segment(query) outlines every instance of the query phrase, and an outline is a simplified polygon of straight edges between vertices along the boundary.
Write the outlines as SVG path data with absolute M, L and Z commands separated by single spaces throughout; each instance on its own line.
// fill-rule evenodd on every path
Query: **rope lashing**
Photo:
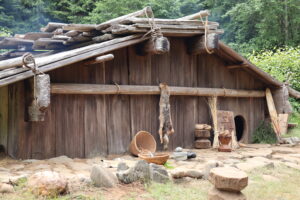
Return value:
M 114 83 L 117 88 L 117 92 L 116 92 L 118 96 L 120 93 L 120 88 L 119 83 L 118 85 L 115 81 Z
M 22 58 L 23 66 L 23 68 L 26 68 L 32 70 L 32 71 L 35 75 L 39 74 L 43 74 L 42 72 L 38 70 L 34 57 L 31 53 L 25 53 Z M 33 66 L 30 66 L 30 64 L 33 64 Z
M 199 14 L 202 24 L 204 24 L 205 33 L 204 38 L 205 42 L 204 40 L 204 45 L 206 50 L 208 54 L 212 54 L 213 52 L 214 51 L 210 51 L 207 46 L 207 35 L 209 31 L 208 28 L 208 16 L 206 16 L 206 18 L 205 23 L 200 13 Z
M 151 37 L 153 41 L 157 38 L 159 37 L 163 37 L 161 30 L 162 29 L 158 26 L 157 26 L 155 22 L 153 12 L 150 20 L 150 16 L 149 18 L 147 11 L 145 9 L 145 16 L 147 17 L 150 28 L 150 29 L 147 33 L 143 35 L 143 38 L 150 34 L 151 34 Z

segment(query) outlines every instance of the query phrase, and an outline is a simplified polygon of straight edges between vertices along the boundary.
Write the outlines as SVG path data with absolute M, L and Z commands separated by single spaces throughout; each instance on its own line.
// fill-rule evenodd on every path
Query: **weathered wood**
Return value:
M 148 16 L 152 16 L 153 14 L 151 7 L 146 7 L 143 9 L 138 11 L 122 16 L 113 19 L 102 23 L 98 25 L 97 25 L 96 29 L 99 30 L 103 30 L 114 24 L 120 23 L 126 19 L 132 17 L 144 16 L 147 13 Z
M 54 31 L 58 28 L 62 28 L 64 26 L 68 24 L 63 23 L 49 22 L 46 27 L 39 29 L 43 32 L 50 32 Z
M 98 42 L 96 43 L 101 43 L 102 42 L 114 39 L 116 37 L 112 34 L 105 34 L 100 36 L 94 37 L 93 36 L 93 41 Z
M 30 48 L 33 44 L 33 40 L 22 39 L 18 38 L 9 38 L 7 37 L 0 41 L 0 49 L 18 49 L 23 47 L 23 46 L 27 48 Z
M 300 99 L 300 92 L 299 92 L 294 89 L 290 87 L 288 87 L 289 94 L 292 98 L 293 97 L 297 99 Z
M 210 12 L 207 10 L 203 10 L 205 11 L 201 11 L 197 13 L 190 15 L 180 18 L 177 19 L 180 20 L 187 20 L 200 19 L 200 15 L 202 18 L 210 15 Z
M 225 67 L 228 69 L 232 69 L 245 68 L 249 66 L 245 63 L 241 63 L 243 64 L 233 65 L 229 65 Z
M 272 92 L 275 105 L 276 109 L 278 114 L 290 114 L 293 112 L 292 107 L 289 101 L 289 95 L 288 86 L 284 84 L 283 85 L 283 86 L 279 88 L 274 89 L 270 92 Z
M 55 35 L 51 38 L 54 40 L 67 40 L 71 38 L 71 37 L 64 35 Z
M 97 64 L 112 60 L 114 59 L 114 55 L 112 54 L 109 54 L 105 55 L 97 57 L 94 59 L 86 62 L 85 65 L 90 65 Z
M 63 28 L 61 29 L 65 30 L 69 30 L 69 31 L 73 30 L 82 32 L 95 30 L 97 25 L 95 24 L 67 24 L 61 27 Z
M 110 85 L 76 84 L 64 84 L 53 83 L 51 86 L 51 93 L 56 94 L 112 94 L 135 95 L 156 95 L 160 94 L 159 86 L 140 86 L 134 85 L 136 86 L 128 85 Z M 265 97 L 265 93 L 263 91 L 253 90 L 243 90 L 215 88 L 204 88 L 182 87 L 176 87 L 170 86 L 170 91 L 171 95 L 194 96 L 212 96 L 235 97 L 249 97 L 258 98 Z
M 81 49 L 76 49 L 64 52 L 58 53 L 57 54 L 45 57 L 36 58 L 36 63 L 39 67 L 54 62 L 68 58 L 78 55 L 101 48 L 110 47 L 114 44 L 114 47 L 118 46 L 122 47 L 123 45 L 122 44 L 118 45 L 116 44 L 121 43 L 126 43 L 126 45 L 131 44 L 133 39 L 139 38 L 142 36 L 137 34 L 138 35 L 133 35 L 121 38 L 116 38 L 116 39 L 101 43 L 102 44 L 96 44 L 80 48 Z M 22 66 L 22 58 L 14 58 L 16 59 L 11 59 L 3 61 L 0 61 L 0 70 L 5 69 L 6 69 L 18 66 Z M 148 37 L 144 37 L 135 42 L 137 43 L 148 39 Z M 26 71 L 26 69 L 23 70 Z M 113 48 L 108 48 L 111 49 Z
M 30 33 L 26 33 L 24 37 L 24 39 L 32 40 L 36 40 L 40 38 L 51 38 L 53 35 L 53 33 L 41 32 L 28 32 Z
M 288 126 L 288 120 L 289 114 L 280 114 L 278 115 L 279 127 L 280 127 L 280 131 L 282 135 L 287 134 Z
M 160 24 L 156 26 L 160 27 L 162 29 L 170 29 L 187 30 L 192 30 L 205 29 L 205 26 L 203 25 L 178 25 Z M 147 24 L 146 24 L 137 23 L 132 25 L 133 27 L 142 28 L 148 28 L 150 29 L 151 27 L 149 23 Z M 216 30 L 217 28 L 217 26 L 213 25 L 208 25 L 207 28 L 209 30 Z
M 266 95 L 267 105 L 269 112 L 270 117 L 272 122 L 272 124 L 274 131 L 276 134 L 277 139 L 279 142 L 279 138 L 281 134 L 280 129 L 278 118 L 278 116 L 273 99 L 271 91 L 268 87 L 266 90 Z
M 6 153 L 7 151 L 8 133 L 8 87 L 4 87 L 0 88 L 0 146 L 1 144 L 4 148 Z
M 170 44 L 168 39 L 165 37 L 160 37 L 156 38 L 152 38 L 138 46 L 137 51 L 138 49 L 138 54 L 142 55 L 151 54 L 163 54 L 169 52 L 170 48 Z
M 138 37 L 137 39 L 125 40 L 124 42 L 124 38 L 118 39 L 117 38 L 114 42 L 110 41 L 99 44 L 97 44 L 98 49 L 97 47 L 96 49 L 94 45 L 90 45 L 89 47 L 93 46 L 95 49 L 78 55 L 77 56 L 78 52 L 85 50 L 89 48 L 84 47 L 80 49 L 76 49 L 69 52 L 68 53 L 70 54 L 64 54 L 67 52 L 63 52 L 63 54 L 55 54 L 56 57 L 51 60 L 55 63 L 52 63 L 46 64 L 38 68 L 42 72 L 46 72 L 52 70 L 71 64 L 97 56 L 111 51 L 141 42 L 150 38 L 147 37 L 141 38 Z M 32 71 L 25 70 L 25 72 L 8 77 L 1 80 L 0 81 L 0 86 L 7 85 L 11 83 L 26 79 L 27 78 L 31 77 L 34 75 Z M 60 60 L 56 62 L 53 61 L 56 58 L 57 59 L 61 56 L 62 56 L 66 59 Z M 47 63 L 52 61 L 48 59 L 53 56 L 48 56 Z M 134 36 L 127 36 L 130 38 L 134 38 L 138 36 L 132 37 Z M 71 55 L 76 55 L 72 57 L 68 57 Z M 38 61 L 37 63 L 36 61 L 37 65 L 39 65 Z M 103 48 L 98 48 L 101 47 Z
M 78 35 L 81 33 L 78 31 L 72 30 L 65 33 L 65 35 L 69 37 L 73 37 Z
M 210 33 L 206 36 L 204 35 L 195 37 L 190 39 L 188 42 L 188 53 L 192 54 L 192 55 L 209 52 L 212 52 L 218 48 L 219 39 L 218 34 L 214 33 Z
M 199 20 L 188 20 L 170 19 L 162 19 L 154 18 L 155 23 L 159 25 L 161 24 L 166 25 L 179 25 L 200 26 L 206 24 Z M 129 18 L 121 22 L 121 24 L 134 24 L 138 23 L 143 24 L 149 24 L 149 18 L 138 18 L 132 17 L 134 18 Z M 208 25 L 220 26 L 219 25 L 219 23 L 215 22 L 207 21 Z

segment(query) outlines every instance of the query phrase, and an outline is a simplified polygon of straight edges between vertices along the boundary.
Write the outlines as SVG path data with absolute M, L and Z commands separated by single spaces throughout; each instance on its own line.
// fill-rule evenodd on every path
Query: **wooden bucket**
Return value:
M 139 131 L 134 137 L 131 142 L 129 149 L 132 154 L 136 156 L 138 156 L 138 154 L 144 152 L 148 152 L 155 153 L 156 149 L 156 142 L 154 138 L 149 132 L 145 131 Z

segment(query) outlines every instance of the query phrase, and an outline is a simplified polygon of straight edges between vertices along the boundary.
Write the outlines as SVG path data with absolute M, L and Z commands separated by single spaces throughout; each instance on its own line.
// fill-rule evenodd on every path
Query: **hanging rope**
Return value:
M 143 38 L 150 34 L 151 34 L 151 37 L 153 41 L 157 38 L 159 37 L 163 37 L 161 30 L 161 28 L 157 26 L 155 22 L 153 12 L 150 20 L 150 16 L 149 18 L 148 14 L 145 10 L 145 16 L 147 17 L 149 25 L 150 25 L 150 31 L 148 31 L 145 35 L 144 33 Z
M 214 51 L 210 51 L 207 46 L 207 35 L 209 30 L 208 29 L 208 16 L 206 16 L 206 18 L 205 23 L 200 13 L 199 14 L 202 24 L 204 24 L 205 33 L 204 38 L 205 42 L 204 40 L 204 45 L 206 50 L 208 54 L 212 54 L 213 52 Z

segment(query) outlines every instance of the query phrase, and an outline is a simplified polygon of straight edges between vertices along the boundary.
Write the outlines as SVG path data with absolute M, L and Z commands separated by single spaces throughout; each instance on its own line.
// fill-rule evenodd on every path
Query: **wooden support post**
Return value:
M 86 62 L 85 65 L 89 65 L 101 63 L 112 60 L 114 59 L 114 55 L 112 54 L 106 54 L 108 55 L 104 55 L 97 57 L 94 59 Z
M 97 94 L 101 95 L 108 94 L 141 95 L 160 95 L 160 90 L 158 86 L 152 86 L 130 85 L 112 85 L 90 84 L 66 84 L 53 83 L 51 86 L 51 93 L 56 94 Z M 234 89 L 212 88 L 203 88 L 181 87 L 177 87 L 169 86 L 171 96 L 172 95 L 193 96 L 211 96 L 234 97 L 249 97 L 258 98 L 265 97 L 265 92 L 257 90 L 238 90 Z
M 165 37 L 159 37 L 157 38 L 152 38 L 145 42 L 140 45 L 138 45 L 137 52 L 137 53 L 141 55 L 154 54 L 163 54 L 169 52 L 170 48 L 170 44 L 168 39 Z
M 208 33 L 205 40 L 205 35 L 199 36 L 194 37 L 189 40 L 188 41 L 188 53 L 193 55 L 207 52 L 207 50 L 209 51 L 213 51 L 218 48 L 219 39 L 218 34 L 214 33 Z M 206 45 L 205 47 L 205 43 L 206 41 Z
M 273 128 L 277 138 L 278 142 L 280 141 L 280 135 L 281 135 L 279 123 L 278 118 L 277 112 L 275 106 L 272 95 L 271 91 L 268 87 L 266 90 L 266 96 L 267 104 L 270 116 L 272 123 Z

